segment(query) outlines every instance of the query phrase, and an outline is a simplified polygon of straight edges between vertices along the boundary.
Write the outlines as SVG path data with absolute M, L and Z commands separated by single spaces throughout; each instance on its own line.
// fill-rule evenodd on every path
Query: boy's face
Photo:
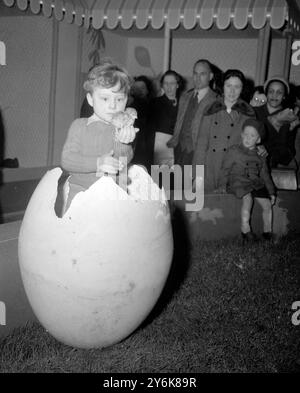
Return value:
M 260 138 L 259 134 L 256 129 L 252 126 L 246 126 L 241 134 L 241 137 L 243 146 L 249 149 L 253 149 L 256 145 L 256 144 L 260 142 Z
M 96 115 L 104 121 L 111 122 L 113 114 L 117 112 L 124 111 L 126 106 L 128 96 L 124 92 L 119 90 L 119 85 L 110 88 L 96 87 L 92 93 L 88 93 L 87 96 L 88 103 L 92 106 Z

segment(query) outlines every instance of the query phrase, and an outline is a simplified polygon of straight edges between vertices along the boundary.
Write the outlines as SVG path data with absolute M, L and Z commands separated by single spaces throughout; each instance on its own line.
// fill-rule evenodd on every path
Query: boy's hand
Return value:
M 129 107 L 122 111 L 118 112 L 113 115 L 111 123 L 114 125 L 116 130 L 115 135 L 116 140 L 122 143 L 127 144 L 131 143 L 135 139 L 136 133 L 140 130 L 134 127 L 134 123 L 137 118 L 137 113 L 135 109 Z
M 172 148 L 176 147 L 175 146 L 175 142 L 173 138 L 172 138 L 166 143 L 167 147 Z
M 204 184 L 203 182 L 204 180 L 202 176 L 197 176 L 199 177 L 195 177 L 192 181 L 192 190 L 194 193 L 199 190 L 201 191 L 202 190 L 203 192 L 204 188 Z M 174 168 L 173 169 L 174 171 Z
M 136 134 L 139 130 L 139 129 L 132 126 L 132 125 L 130 126 L 125 126 L 121 128 L 116 131 L 115 136 L 118 141 L 122 143 L 127 144 L 132 143 L 136 136 Z
M 271 205 L 273 206 L 275 204 L 276 200 L 276 196 L 274 195 L 269 196 L 271 197 Z
M 259 156 L 263 157 L 267 157 L 268 155 L 268 153 L 265 147 L 266 146 L 260 145 L 258 146 L 257 147 L 257 152 Z
M 123 169 L 124 165 L 119 159 L 113 157 L 113 150 L 109 153 L 102 156 L 97 159 L 97 174 L 101 173 L 116 174 Z

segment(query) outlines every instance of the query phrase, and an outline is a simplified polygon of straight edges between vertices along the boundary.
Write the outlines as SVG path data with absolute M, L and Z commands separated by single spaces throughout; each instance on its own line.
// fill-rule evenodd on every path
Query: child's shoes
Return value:
M 242 235 L 243 244 L 244 243 L 254 242 L 258 240 L 256 235 L 252 232 L 251 231 L 249 232 L 240 234 Z
M 264 241 L 271 241 L 273 240 L 273 236 L 272 232 L 263 232 L 262 237 Z

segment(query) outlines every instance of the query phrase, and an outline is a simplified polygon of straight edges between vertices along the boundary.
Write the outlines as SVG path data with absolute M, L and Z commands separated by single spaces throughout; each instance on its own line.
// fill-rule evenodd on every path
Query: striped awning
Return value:
M 41 12 L 48 17 L 53 16 L 59 20 L 65 19 L 69 22 L 87 27 L 91 25 L 97 29 L 104 27 L 111 29 L 120 26 L 124 29 L 129 29 L 134 25 L 141 30 L 149 26 L 155 29 L 159 29 L 166 25 L 171 29 L 176 29 L 180 24 L 186 29 L 192 29 L 198 26 L 206 30 L 216 25 L 218 29 L 225 29 L 232 25 L 237 29 L 243 29 L 249 24 L 255 29 L 262 29 L 268 22 L 273 29 L 280 29 L 287 23 L 294 32 L 299 32 L 300 24 L 299 9 L 295 0 L 2 0 L 8 6 L 16 5 L 22 10 L 26 10 L 29 6 L 33 13 L 37 14 Z

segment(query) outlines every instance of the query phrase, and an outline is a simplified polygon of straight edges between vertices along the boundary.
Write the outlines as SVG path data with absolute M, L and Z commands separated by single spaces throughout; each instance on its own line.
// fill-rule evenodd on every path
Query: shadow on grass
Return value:
M 140 327 L 143 328 L 150 323 L 162 312 L 165 307 L 171 300 L 173 296 L 179 289 L 186 276 L 190 264 L 191 246 L 183 213 L 178 208 L 174 208 L 172 216 L 172 224 L 174 247 L 173 258 L 169 274 L 163 290 L 155 306 Z

